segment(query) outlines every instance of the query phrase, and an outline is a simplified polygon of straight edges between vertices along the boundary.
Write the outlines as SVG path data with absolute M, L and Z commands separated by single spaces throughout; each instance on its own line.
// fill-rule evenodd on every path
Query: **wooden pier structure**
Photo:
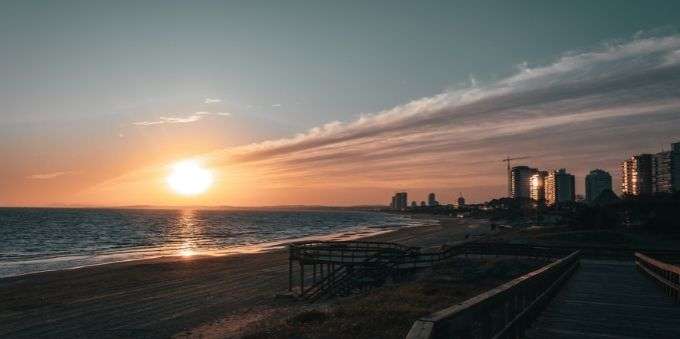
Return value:
M 394 279 L 412 269 L 424 266 L 420 261 L 419 249 L 390 243 L 372 242 L 349 242 L 311 242 L 299 243 L 291 245 L 289 251 L 289 292 L 296 292 L 298 296 L 311 301 L 315 301 L 321 298 L 340 294 L 345 295 L 356 289 L 362 290 L 380 285 L 390 278 Z M 299 285 L 295 286 L 295 276 L 299 277 L 297 281 Z M 298 273 L 294 272 L 297 265 Z
M 316 301 L 320 299 L 340 295 L 347 295 L 355 291 L 362 291 L 382 285 L 388 280 L 397 281 L 422 268 L 426 268 L 456 256 L 483 255 L 508 255 L 550 259 L 562 256 L 567 249 L 517 245 L 482 243 L 471 241 L 452 246 L 445 246 L 436 251 L 424 251 L 416 247 L 410 247 L 392 243 L 353 241 L 340 241 L 336 242 L 307 242 L 292 244 L 289 248 L 289 292 L 294 293 L 300 298 L 310 301 Z

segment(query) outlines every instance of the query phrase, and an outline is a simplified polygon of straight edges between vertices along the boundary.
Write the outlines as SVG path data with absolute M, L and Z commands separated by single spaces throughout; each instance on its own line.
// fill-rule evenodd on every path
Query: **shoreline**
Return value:
M 47 335 L 66 337 L 88 337 L 97 336 L 166 338 L 231 317 L 242 319 L 244 313 L 262 308 L 267 309 L 285 302 L 274 297 L 287 289 L 288 252 L 284 248 L 261 253 L 198 257 L 166 257 L 93 266 L 76 269 L 36 273 L 0 279 L 0 337 L 37 337 Z M 362 237 L 363 240 L 395 242 L 426 248 L 464 240 L 464 236 L 486 222 L 478 220 L 458 220 L 441 218 L 439 224 L 400 228 L 386 233 Z
M 268 241 L 260 243 L 247 245 L 236 245 L 220 250 L 195 250 L 189 249 L 189 253 L 185 254 L 174 251 L 174 253 L 162 254 L 164 248 L 160 247 L 156 250 L 160 254 L 153 254 L 145 257 L 125 259 L 115 259 L 111 261 L 59 268 L 40 270 L 10 275 L 0 275 L 0 282 L 4 279 L 51 272 L 69 271 L 92 267 L 96 267 L 133 262 L 161 260 L 165 258 L 179 260 L 190 258 L 195 259 L 214 257 L 220 257 L 247 254 L 267 253 L 285 248 L 289 244 L 304 241 L 349 241 L 372 237 L 397 231 L 401 229 L 430 226 L 439 221 L 434 218 L 427 219 L 423 218 L 421 224 L 405 226 L 393 226 L 387 225 L 380 227 L 366 227 L 346 230 L 323 235 L 312 235 Z M 21 262 L 0 262 L 0 267 L 5 264 L 29 265 L 35 263 L 39 264 L 54 261 L 69 261 L 82 256 L 74 255 L 73 256 L 51 257 L 42 259 L 28 260 Z M 87 256 L 87 259 L 92 259 L 130 255 L 130 252 L 120 251 Z M 132 251 L 137 248 L 128 248 L 127 251 Z M 410 217 L 408 219 L 421 219 Z

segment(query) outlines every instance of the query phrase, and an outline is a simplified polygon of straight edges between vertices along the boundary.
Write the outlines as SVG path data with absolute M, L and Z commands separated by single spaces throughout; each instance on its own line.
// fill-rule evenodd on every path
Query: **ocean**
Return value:
M 400 215 L 365 211 L 325 210 L 245 211 L 185 209 L 150 209 L 0 208 L 0 278 L 42 271 L 67 269 L 86 266 L 172 255 L 190 256 L 195 255 L 215 255 L 261 251 L 281 247 L 288 242 L 306 239 L 349 239 L 362 235 L 381 232 L 397 228 L 417 226 L 423 222 Z

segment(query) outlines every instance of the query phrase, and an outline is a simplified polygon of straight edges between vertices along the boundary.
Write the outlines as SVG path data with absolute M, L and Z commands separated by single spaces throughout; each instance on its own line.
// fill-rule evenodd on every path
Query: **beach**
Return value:
M 262 315 L 270 308 L 291 302 L 276 298 L 277 294 L 285 292 L 287 288 L 287 251 L 281 249 L 268 252 L 219 256 L 166 257 L 118 263 L 68 270 L 39 273 L 0 279 L 0 337 L 153 337 L 189 336 L 218 337 L 229 336 L 230 326 L 237 328 L 252 315 Z M 480 233 L 487 229 L 483 221 L 440 218 L 440 222 L 418 227 L 401 228 L 391 232 L 368 237 L 361 240 L 396 242 L 413 246 L 432 247 L 464 240 L 466 234 Z

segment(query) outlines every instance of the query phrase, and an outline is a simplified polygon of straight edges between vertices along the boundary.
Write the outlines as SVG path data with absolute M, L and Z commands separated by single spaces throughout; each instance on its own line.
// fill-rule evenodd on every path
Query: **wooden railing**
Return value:
M 406 272 L 410 270 L 429 267 L 453 257 L 462 255 L 501 256 L 516 256 L 551 259 L 563 257 L 569 253 L 564 249 L 559 249 L 521 244 L 481 243 L 473 241 L 469 241 L 450 246 L 444 246 L 438 250 L 428 252 L 422 251 L 418 248 L 389 243 L 352 241 L 348 242 L 311 242 L 292 244 L 289 248 L 289 292 L 296 292 L 299 297 L 324 293 L 315 290 L 319 288 L 328 289 L 338 286 L 340 282 L 328 277 L 339 272 L 341 266 L 352 268 L 349 273 L 365 272 L 369 269 L 384 270 L 391 274 L 400 271 Z M 298 263 L 299 269 L 298 287 L 294 288 L 294 263 Z
M 636 263 L 636 267 L 643 273 L 647 275 L 660 285 L 665 290 L 667 294 L 675 300 L 675 302 L 680 303 L 680 267 L 658 260 L 644 254 L 638 252 L 635 253 Z
M 289 246 L 290 258 L 294 260 L 300 261 L 311 264 L 333 263 L 338 264 L 344 264 L 361 263 L 372 257 L 377 253 L 394 253 L 400 255 L 412 252 L 418 252 L 419 248 L 405 246 L 392 243 L 344 241 L 332 242 L 316 242 L 294 243 Z
M 311 299 L 316 299 L 327 291 L 332 291 L 338 286 L 345 283 L 337 277 L 347 278 L 347 274 L 353 274 L 354 268 L 385 266 L 394 262 L 399 262 L 404 260 L 403 258 L 420 251 L 416 248 L 392 243 L 374 242 L 340 241 L 336 242 L 314 242 L 294 243 L 289 246 L 289 291 L 294 292 L 294 262 L 299 265 L 299 274 L 297 294 L 302 297 L 311 296 Z
M 452 338 L 518 338 L 522 336 L 526 328 L 579 265 L 580 251 L 576 251 L 563 258 L 478 296 L 461 303 L 439 311 L 418 320 L 414 323 L 406 338 L 411 339 Z

